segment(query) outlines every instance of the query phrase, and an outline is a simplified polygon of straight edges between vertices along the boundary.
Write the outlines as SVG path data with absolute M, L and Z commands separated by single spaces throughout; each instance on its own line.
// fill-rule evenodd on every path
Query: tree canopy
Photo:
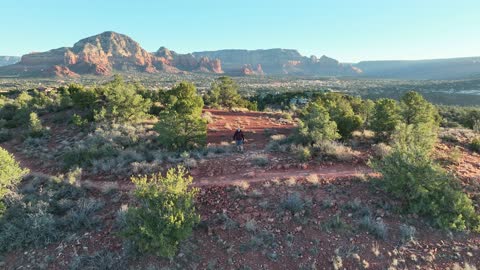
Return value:
M 182 82 L 171 89 L 166 97 L 169 102 L 165 110 L 160 113 L 159 118 L 159 122 L 155 125 L 155 129 L 159 134 L 158 140 L 161 145 L 172 150 L 177 150 L 190 149 L 195 147 L 204 145 L 206 140 L 206 130 L 207 124 L 205 120 L 201 118 L 201 114 L 203 106 L 203 99 L 198 95 L 194 85 L 186 82 Z
M 322 105 L 317 102 L 310 102 L 300 117 L 297 133 L 298 139 L 304 144 L 312 144 L 326 140 L 332 140 L 340 138 L 340 135 L 337 130 L 337 124 L 331 120 L 328 112 Z

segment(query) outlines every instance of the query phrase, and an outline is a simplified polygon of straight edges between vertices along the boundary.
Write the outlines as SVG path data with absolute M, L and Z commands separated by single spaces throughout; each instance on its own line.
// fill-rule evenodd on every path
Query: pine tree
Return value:
M 379 140 L 388 140 L 391 136 L 400 122 L 401 118 L 400 113 L 399 115 L 400 110 L 395 100 L 383 98 L 376 101 L 375 104 L 373 115 L 371 123 L 371 129 L 376 132 L 376 135 Z

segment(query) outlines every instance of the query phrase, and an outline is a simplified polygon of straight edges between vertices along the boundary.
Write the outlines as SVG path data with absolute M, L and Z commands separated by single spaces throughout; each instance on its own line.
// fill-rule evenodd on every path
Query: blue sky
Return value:
M 20 55 L 33 51 L 42 51 L 65 46 L 71 46 L 82 38 L 109 30 L 129 35 L 149 51 L 154 51 L 163 46 L 182 53 L 203 50 L 212 50 L 230 48 L 252 49 L 281 48 L 297 49 L 304 55 L 327 55 L 344 62 L 387 59 L 420 59 L 471 56 L 480 56 L 480 1 L 476 0 L 312 0 L 203 0 L 150 1 L 146 0 L 88 0 L 78 1 L 56 0 L 2 0 L 0 4 L 0 55 Z

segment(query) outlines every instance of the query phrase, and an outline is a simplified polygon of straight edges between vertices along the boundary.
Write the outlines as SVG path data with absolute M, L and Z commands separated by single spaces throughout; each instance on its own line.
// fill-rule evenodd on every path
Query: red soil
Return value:
M 255 149 L 262 148 L 269 142 L 269 136 L 264 135 L 267 133 L 271 135 L 276 134 L 290 134 L 294 125 L 281 120 L 281 115 L 279 114 L 256 112 L 234 112 L 210 109 L 205 111 L 212 113 L 214 121 L 208 125 L 208 132 L 207 143 L 218 144 L 222 142 L 231 142 L 235 130 L 240 127 L 243 131 L 246 138 L 246 149 Z

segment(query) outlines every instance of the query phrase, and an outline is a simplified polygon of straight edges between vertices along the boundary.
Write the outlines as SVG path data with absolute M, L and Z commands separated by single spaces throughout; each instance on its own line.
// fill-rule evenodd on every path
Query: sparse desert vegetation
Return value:
M 64 85 L 48 92 L 32 91 L 15 91 L 2 94 L 0 106 L 0 160 L 0 199 L 2 203 L 0 222 L 0 260 L 7 269 L 36 264 L 41 269 L 163 269 L 407 269 L 422 268 L 459 269 L 478 265 L 480 217 L 478 134 L 470 107 L 465 114 L 460 107 L 440 107 L 433 105 L 417 92 L 407 92 L 397 100 L 384 98 L 371 100 L 336 92 L 320 92 L 308 98 L 306 103 L 262 111 L 267 100 L 246 99 L 235 79 L 224 77 L 212 82 L 206 92 L 187 82 L 181 82 L 167 90 L 151 89 L 116 75 L 112 80 L 95 86 L 76 84 Z M 242 127 L 246 139 L 244 152 L 237 152 L 231 136 L 237 127 Z M 267 102 L 278 101 L 288 95 L 280 94 Z

